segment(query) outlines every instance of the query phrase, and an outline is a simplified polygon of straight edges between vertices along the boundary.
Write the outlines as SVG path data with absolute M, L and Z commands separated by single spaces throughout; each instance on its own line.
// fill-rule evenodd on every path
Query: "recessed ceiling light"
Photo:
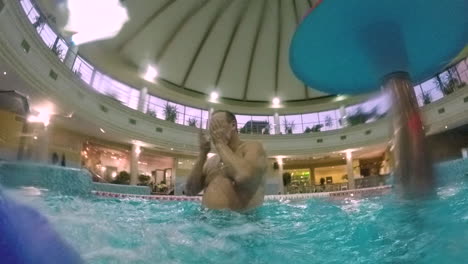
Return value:
M 280 99 L 277 97 L 276 97 L 272 99 L 272 102 L 273 106 L 279 106 L 280 103 Z
M 7 75 L 7 72 L 3 72 L 3 75 Z
M 143 77 L 146 80 L 152 82 L 158 76 L 158 72 L 154 65 L 148 65 L 145 73 Z
M 35 139 L 33 140 L 37 140 L 37 136 L 32 137 Z
M 170 151 L 171 149 L 171 151 L 175 149 L 171 148 Z
M 212 91 L 210 95 L 210 99 L 213 101 L 217 100 L 219 98 L 219 94 L 215 91 Z
M 104 129 L 102 128 L 100 128 L 100 130 L 102 133 L 106 133 Z

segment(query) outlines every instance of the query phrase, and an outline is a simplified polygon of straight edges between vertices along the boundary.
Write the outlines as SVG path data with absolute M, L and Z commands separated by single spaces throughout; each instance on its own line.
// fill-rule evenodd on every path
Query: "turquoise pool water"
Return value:
M 90 196 L 67 196 L 46 192 L 39 195 L 24 195 L 24 191 L 12 190 L 8 192 L 13 197 L 40 210 L 48 218 L 63 237 L 78 250 L 86 263 L 447 263 L 465 263 L 468 258 L 468 187 L 465 178 L 438 188 L 437 193 L 433 198 L 421 200 L 403 200 L 393 194 L 379 197 L 333 201 L 316 199 L 297 202 L 269 202 L 254 212 L 243 214 L 225 211 L 212 211 L 201 208 L 199 203 L 185 202 L 163 202 L 142 200 L 97 198 Z

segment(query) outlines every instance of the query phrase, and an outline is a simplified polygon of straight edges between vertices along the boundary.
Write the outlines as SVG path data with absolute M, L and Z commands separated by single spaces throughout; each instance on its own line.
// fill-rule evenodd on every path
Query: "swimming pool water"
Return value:
M 316 199 L 296 202 L 269 202 L 257 210 L 246 214 L 224 211 L 203 210 L 198 202 L 163 202 L 143 200 L 98 198 L 94 197 L 66 196 L 45 192 L 39 196 L 24 196 L 20 191 L 9 191 L 15 198 L 38 209 L 45 214 L 63 237 L 78 250 L 87 263 L 465 263 L 468 258 L 468 188 L 465 180 L 437 188 L 437 195 L 430 199 L 418 200 L 403 200 L 394 194 L 378 197 L 332 201 Z

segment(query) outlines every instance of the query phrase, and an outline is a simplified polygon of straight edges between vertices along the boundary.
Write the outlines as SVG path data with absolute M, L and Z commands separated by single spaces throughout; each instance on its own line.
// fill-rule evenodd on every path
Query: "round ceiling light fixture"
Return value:
M 215 91 L 212 91 L 210 95 L 210 99 L 211 101 L 215 101 L 219 98 L 219 94 Z
M 281 102 L 279 98 L 277 97 L 276 97 L 272 99 L 272 105 L 276 107 L 280 105 Z

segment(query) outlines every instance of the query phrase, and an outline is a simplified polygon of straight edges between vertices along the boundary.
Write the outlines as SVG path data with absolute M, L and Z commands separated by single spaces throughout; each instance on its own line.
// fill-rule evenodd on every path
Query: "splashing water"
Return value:
M 346 199 L 342 201 L 312 200 L 296 202 L 270 202 L 255 211 L 246 214 L 224 211 L 203 210 L 198 203 L 182 202 L 162 202 L 128 199 L 107 199 L 88 197 L 63 196 L 45 192 L 40 196 L 25 196 L 16 190 L 12 195 L 23 202 L 37 208 L 46 215 L 59 231 L 81 254 L 87 263 L 463 263 L 468 257 L 468 188 L 463 182 L 439 188 L 437 197 L 427 200 L 401 200 L 394 195 L 361 199 Z

